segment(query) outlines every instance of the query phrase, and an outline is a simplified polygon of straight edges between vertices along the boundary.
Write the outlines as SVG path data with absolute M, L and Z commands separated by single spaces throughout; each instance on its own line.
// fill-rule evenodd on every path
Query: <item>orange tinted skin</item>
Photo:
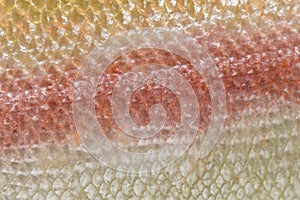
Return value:
M 255 99 L 264 96 L 271 98 L 278 98 L 282 96 L 288 100 L 293 99 L 299 104 L 300 79 L 299 70 L 296 66 L 300 61 L 300 56 L 296 48 L 300 46 L 300 36 L 293 33 L 287 29 L 283 30 L 288 40 L 281 40 L 271 33 L 265 38 L 260 38 L 258 33 L 253 33 L 250 43 L 244 41 L 238 43 L 225 39 L 218 40 L 219 46 L 214 43 L 218 35 L 224 34 L 223 30 L 212 31 L 208 37 L 198 38 L 198 42 L 207 48 L 222 76 L 226 92 L 228 123 L 232 119 L 237 119 L 242 111 Z M 15 69 L 7 70 L 0 78 L 0 149 L 50 143 L 59 144 L 71 143 L 75 142 L 79 143 L 72 115 L 72 95 L 73 85 L 76 77 L 77 69 L 70 64 L 63 73 L 49 67 L 48 74 L 37 78 L 23 78 Z M 179 72 L 185 75 L 195 90 L 198 98 L 201 113 L 203 114 L 198 129 L 204 130 L 208 124 L 211 111 L 209 93 L 206 85 L 202 82 L 202 78 L 188 62 L 169 53 L 156 50 L 143 50 L 132 52 L 124 56 L 129 56 L 135 59 L 140 58 L 139 64 L 154 63 L 160 62 L 168 67 L 177 64 L 189 64 L 189 74 L 179 68 Z M 149 85 L 146 89 L 137 91 L 131 98 L 143 106 L 132 103 L 130 112 L 135 122 L 141 125 L 146 125 L 149 121 L 148 111 L 152 104 L 161 103 L 170 108 L 166 108 L 168 115 L 167 122 L 170 123 L 179 121 L 180 110 L 179 105 L 174 95 L 164 87 L 160 92 L 165 91 L 167 95 L 161 99 L 172 98 L 171 103 L 165 103 L 161 100 L 155 100 L 156 96 L 152 89 L 154 85 Z M 113 139 L 112 130 L 117 129 L 112 117 L 108 95 L 112 88 L 113 83 L 102 92 L 97 92 L 95 106 L 99 121 L 106 132 L 109 138 Z M 104 74 L 121 74 L 129 70 L 127 63 L 115 62 L 104 72 L 103 81 L 111 81 L 115 83 L 117 79 L 110 79 Z M 105 121 L 103 116 L 109 116 Z M 98 89 L 104 86 L 100 84 Z M 117 59 L 122 60 L 122 56 Z M 132 68 L 137 66 L 129 66 Z

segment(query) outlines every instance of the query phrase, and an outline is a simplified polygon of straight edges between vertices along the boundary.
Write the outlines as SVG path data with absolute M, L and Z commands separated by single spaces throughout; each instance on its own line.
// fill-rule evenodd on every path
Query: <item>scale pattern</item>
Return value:
M 125 199 L 129 198 L 138 199 L 143 197 L 147 199 L 228 199 L 298 199 L 300 194 L 297 190 L 300 186 L 299 94 L 300 76 L 300 26 L 299 21 L 300 1 L 246 1 L 224 0 L 211 2 L 193 0 L 125 1 L 76 1 L 2 0 L 0 4 L 0 111 L 0 199 Z M 72 116 L 72 89 L 77 72 L 83 59 L 93 47 L 119 32 L 148 26 L 155 27 L 166 26 L 177 27 L 198 40 L 200 44 L 206 46 L 223 78 L 227 94 L 227 110 L 229 114 L 224 132 L 220 141 L 213 151 L 203 159 L 187 154 L 181 160 L 161 171 L 143 175 L 122 173 L 106 167 L 94 159 L 82 148 L 77 136 Z

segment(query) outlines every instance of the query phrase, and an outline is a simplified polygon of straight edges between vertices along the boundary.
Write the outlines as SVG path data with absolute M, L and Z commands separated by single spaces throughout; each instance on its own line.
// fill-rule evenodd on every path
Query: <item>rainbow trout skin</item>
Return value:
M 300 1 L 217 1 L 207 2 L 195 1 L 52 1 L 6 1 L 0 1 L 0 118 L 0 199 L 300 199 L 300 141 L 299 136 L 300 104 Z

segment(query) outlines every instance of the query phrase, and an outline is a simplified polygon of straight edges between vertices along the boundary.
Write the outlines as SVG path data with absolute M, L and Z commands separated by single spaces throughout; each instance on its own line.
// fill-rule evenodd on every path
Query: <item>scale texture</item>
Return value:
M 300 193 L 300 14 L 300 2 L 296 1 L 224 0 L 219 1 L 175 0 L 139 1 L 69 0 L 0 0 L 0 199 L 300 199 Z M 88 153 L 78 135 L 73 117 L 72 104 L 76 100 L 72 98 L 76 76 L 84 59 L 94 47 L 99 45 L 107 39 L 121 32 L 143 27 L 174 27 L 195 39 L 199 44 L 206 48 L 221 76 L 226 92 L 226 108 L 227 114 L 221 138 L 212 151 L 202 159 L 197 153 L 197 143 L 179 160 L 164 169 L 147 173 L 133 174 L 122 172 L 108 167 Z M 118 139 L 118 135 L 112 133 L 118 128 L 113 119 L 109 101 L 113 85 L 117 81 L 117 77 L 136 66 L 152 62 L 173 66 L 188 80 L 196 91 L 201 114 L 199 130 L 204 131 L 208 128 L 212 108 L 208 87 L 189 62 L 174 54 L 157 49 L 144 49 L 123 54 L 113 62 L 105 72 L 97 88 L 96 102 L 95 106 L 97 117 L 109 139 L 113 142 Z M 144 125 L 150 122 L 148 111 L 153 104 L 161 103 L 166 107 L 168 125 L 180 120 L 180 109 L 174 93 L 165 88 L 160 88 L 158 97 L 154 90 L 157 86 L 149 84 L 133 93 L 130 111 L 132 118 L 138 125 Z M 138 139 L 131 144 L 121 144 L 128 148 L 134 147 L 139 143 Z M 162 130 L 161 134 L 165 139 L 172 134 Z M 145 146 L 148 151 L 154 146 Z

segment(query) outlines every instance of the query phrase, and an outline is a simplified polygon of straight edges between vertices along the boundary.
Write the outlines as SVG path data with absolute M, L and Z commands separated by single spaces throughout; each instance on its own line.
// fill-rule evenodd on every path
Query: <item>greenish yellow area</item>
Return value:
M 71 199 L 164 199 L 172 198 L 177 199 L 299 199 L 300 176 L 299 172 L 300 162 L 299 115 L 296 119 L 297 114 L 292 104 L 281 105 L 277 102 L 266 112 L 262 112 L 263 108 L 249 108 L 245 110 L 242 120 L 237 123 L 229 129 L 224 131 L 219 143 L 207 157 L 201 159 L 192 152 L 186 153 L 181 159 L 161 170 L 145 173 L 130 174 L 107 167 L 82 149 L 71 145 L 61 146 L 50 146 L 46 148 L 37 147 L 20 151 L 23 156 L 21 160 L 10 160 L 9 154 L 2 156 L 0 180 L 2 197 L 16 199 L 20 198 L 29 199 L 50 199 L 54 198 Z M 262 116 L 257 118 L 253 116 Z

